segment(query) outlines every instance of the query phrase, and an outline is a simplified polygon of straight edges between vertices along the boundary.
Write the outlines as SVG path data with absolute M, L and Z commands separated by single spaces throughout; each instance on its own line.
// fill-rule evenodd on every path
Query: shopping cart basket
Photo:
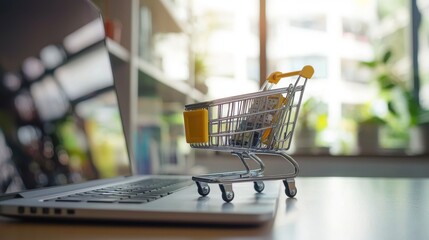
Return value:
M 290 146 L 307 80 L 312 77 L 314 70 L 311 66 L 304 66 L 301 71 L 290 72 L 286 73 L 275 72 L 270 75 L 258 92 L 229 97 L 211 101 L 186 105 L 184 113 L 186 139 L 192 148 L 229 152 L 239 158 L 244 166 L 245 170 L 239 171 L 216 173 L 191 177 L 196 183 L 200 196 L 207 196 L 210 191 L 209 183 L 219 184 L 224 202 L 230 202 L 234 197 L 232 183 L 254 181 L 254 188 L 258 193 L 264 190 L 264 180 L 283 180 L 285 187 L 285 192 L 288 197 L 294 197 L 298 191 L 295 185 L 295 178 L 299 171 L 299 165 L 292 157 L 285 152 Z M 289 173 L 273 175 L 264 175 L 265 163 L 256 155 L 274 155 L 279 156 L 293 166 L 294 171 Z M 297 76 L 295 82 L 290 83 L 288 87 L 271 89 L 281 78 Z M 251 169 L 246 161 L 250 159 L 255 161 L 259 167 Z

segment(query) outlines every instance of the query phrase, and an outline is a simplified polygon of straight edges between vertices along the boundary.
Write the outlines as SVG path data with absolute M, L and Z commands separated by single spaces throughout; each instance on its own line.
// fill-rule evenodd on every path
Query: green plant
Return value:
M 372 61 L 366 62 L 362 62 L 362 65 L 370 69 L 374 75 L 374 82 L 378 90 L 378 100 L 382 100 L 385 104 L 386 111 L 382 114 L 376 115 L 368 115 L 367 118 L 362 121 L 374 121 L 381 124 L 386 124 L 394 130 L 403 130 L 417 125 L 420 111 L 419 106 L 407 84 L 409 82 L 407 77 L 401 77 L 395 72 L 395 68 L 392 62 L 392 51 L 389 49 L 379 57 Z
M 328 122 L 327 105 L 314 97 L 310 97 L 303 103 L 299 115 L 299 125 L 301 129 L 311 129 L 319 132 L 327 128 Z
M 196 81 L 200 82 L 204 82 L 205 78 L 207 77 L 208 69 L 205 61 L 205 57 L 201 54 L 195 54 L 194 66 L 194 70 Z
M 358 110 L 359 110 L 357 116 L 358 122 L 361 124 L 367 124 L 382 125 L 386 124 L 386 121 L 380 117 L 376 115 L 376 114 L 373 109 L 373 107 L 371 103 L 367 103 L 359 107 Z

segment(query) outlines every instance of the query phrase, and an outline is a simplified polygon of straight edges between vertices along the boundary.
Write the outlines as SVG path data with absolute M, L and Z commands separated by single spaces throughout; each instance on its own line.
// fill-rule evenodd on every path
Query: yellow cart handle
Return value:
M 298 75 L 305 78 L 309 79 L 313 76 L 314 72 L 313 66 L 307 65 L 303 67 L 302 70 L 298 71 L 284 73 L 280 72 L 274 72 L 269 75 L 267 79 L 267 81 L 271 83 L 276 84 L 280 81 L 280 79 L 293 76 L 297 76 Z

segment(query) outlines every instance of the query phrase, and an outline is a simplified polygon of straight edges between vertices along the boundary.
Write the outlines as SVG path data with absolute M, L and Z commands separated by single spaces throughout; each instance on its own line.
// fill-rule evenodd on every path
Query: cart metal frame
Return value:
M 254 189 L 258 192 L 262 192 L 265 186 L 263 181 L 274 180 L 283 180 L 286 196 L 293 197 L 298 193 L 295 184 L 295 178 L 299 172 L 299 164 L 286 152 L 290 147 L 298 116 L 307 80 L 312 77 L 314 70 L 311 66 L 304 66 L 302 70 L 288 73 L 275 72 L 270 75 L 258 92 L 229 97 L 211 101 L 186 105 L 184 114 L 186 138 L 191 147 L 216 151 L 229 152 L 240 159 L 244 167 L 244 171 L 236 171 L 206 174 L 191 177 L 196 182 L 198 193 L 202 196 L 207 196 L 210 191 L 209 184 L 219 184 L 224 202 L 230 202 L 234 199 L 233 183 L 254 181 Z M 293 167 L 293 172 L 273 175 L 264 175 L 265 165 L 262 159 L 256 155 L 271 155 L 278 156 Z M 284 88 L 271 89 L 283 78 L 291 77 L 297 76 L 295 82 Z M 253 169 L 249 168 L 248 160 L 252 160 L 259 166 Z

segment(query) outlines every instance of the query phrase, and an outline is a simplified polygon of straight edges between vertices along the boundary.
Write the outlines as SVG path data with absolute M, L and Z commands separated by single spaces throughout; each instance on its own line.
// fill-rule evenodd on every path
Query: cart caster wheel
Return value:
M 222 199 L 226 202 L 231 202 L 233 200 L 234 196 L 234 192 L 229 192 L 229 191 L 227 192 L 222 192 Z
M 196 182 L 198 190 L 198 192 L 202 197 L 207 196 L 210 192 L 210 188 L 208 184 L 206 183 Z
M 222 194 L 222 199 L 226 202 L 231 202 L 234 198 L 234 193 L 232 189 L 232 185 L 231 184 L 223 185 L 222 184 L 218 186 L 220 187 Z
M 260 193 L 264 190 L 265 186 L 265 184 L 261 181 L 259 182 L 254 182 L 254 186 L 255 192 L 256 190 L 259 194 Z
M 285 192 L 288 197 L 292 198 L 297 194 L 297 190 L 296 188 L 292 189 L 290 189 L 287 187 L 286 186 Z
M 295 187 L 295 183 L 294 179 L 288 179 L 283 181 L 285 186 L 285 193 L 288 197 L 293 198 L 297 193 L 297 188 Z

